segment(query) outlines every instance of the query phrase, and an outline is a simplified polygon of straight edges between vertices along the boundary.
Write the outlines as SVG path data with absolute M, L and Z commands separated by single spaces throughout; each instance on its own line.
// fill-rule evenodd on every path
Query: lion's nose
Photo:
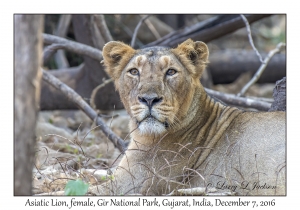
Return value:
M 138 97 L 138 100 L 143 104 L 147 105 L 149 108 L 150 109 L 156 104 L 162 101 L 162 97 L 158 98 L 160 97 L 143 96 L 145 97 Z

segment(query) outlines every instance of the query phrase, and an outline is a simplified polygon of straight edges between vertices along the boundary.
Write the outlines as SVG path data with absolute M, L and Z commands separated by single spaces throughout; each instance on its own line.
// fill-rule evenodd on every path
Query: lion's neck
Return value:
M 187 142 L 192 142 L 194 146 L 198 147 L 213 148 L 227 130 L 231 123 L 242 111 L 234 107 L 227 106 L 222 104 L 211 97 L 206 93 L 203 87 L 200 87 L 197 91 L 194 103 L 196 108 L 193 110 L 189 110 L 190 114 L 194 115 L 193 119 L 190 120 L 187 124 L 185 129 L 182 129 L 181 135 L 183 140 Z M 201 164 L 204 159 L 209 155 L 211 149 L 201 150 L 200 160 L 198 161 L 197 165 Z
M 177 130 L 173 133 L 167 134 L 170 139 L 177 139 L 183 144 L 191 144 L 191 148 L 194 147 L 212 147 L 218 142 L 219 138 L 228 128 L 230 124 L 235 118 L 242 111 L 236 108 L 223 105 L 212 98 L 206 93 L 203 87 L 199 87 L 195 92 L 193 100 L 189 110 L 188 111 L 185 118 L 181 124 L 181 128 Z M 203 155 L 206 156 L 209 154 L 210 150 L 203 150 Z

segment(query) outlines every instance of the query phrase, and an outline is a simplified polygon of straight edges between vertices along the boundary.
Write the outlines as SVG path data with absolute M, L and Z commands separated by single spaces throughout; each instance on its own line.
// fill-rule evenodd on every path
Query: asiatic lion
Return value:
M 122 195 L 140 193 L 144 195 L 160 195 L 167 194 L 176 189 L 199 187 L 209 188 L 214 187 L 221 191 L 230 191 L 240 195 L 285 195 L 285 126 L 285 112 L 258 112 L 246 111 L 233 107 L 227 106 L 215 100 L 206 93 L 200 82 L 200 78 L 208 61 L 209 50 L 205 43 L 188 39 L 174 49 L 162 47 L 153 47 L 136 50 L 121 42 L 113 41 L 106 44 L 103 49 L 104 64 L 107 72 L 114 80 L 116 89 L 119 91 L 121 99 L 130 117 L 131 143 L 115 172 L 112 180 L 91 189 L 93 194 Z

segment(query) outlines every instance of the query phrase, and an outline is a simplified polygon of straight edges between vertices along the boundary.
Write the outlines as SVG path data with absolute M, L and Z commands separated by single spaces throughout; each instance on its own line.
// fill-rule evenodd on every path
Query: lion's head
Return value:
M 117 42 L 113 41 L 106 44 L 103 49 L 104 64 L 106 67 L 106 72 L 114 79 L 116 88 L 119 91 L 121 99 L 127 111 L 131 115 L 130 129 L 137 129 L 139 135 L 148 136 L 161 136 L 167 132 L 171 132 L 178 128 L 185 118 L 189 110 L 193 109 L 192 103 L 196 88 L 201 86 L 199 80 L 208 60 L 208 47 L 202 42 L 194 42 L 189 39 L 178 46 L 177 48 L 173 49 L 162 47 L 153 47 L 137 50 L 135 50 L 129 46 L 121 42 Z

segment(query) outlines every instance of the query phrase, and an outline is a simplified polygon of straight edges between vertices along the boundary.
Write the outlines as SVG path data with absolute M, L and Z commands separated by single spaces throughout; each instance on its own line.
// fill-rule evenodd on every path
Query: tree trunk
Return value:
M 14 76 L 15 86 L 14 98 L 15 96 L 14 113 L 14 125 L 15 129 L 14 144 L 14 195 L 32 195 L 32 172 L 34 164 L 35 146 L 35 130 L 37 113 L 39 108 L 40 91 L 41 71 L 42 45 L 43 15 L 14 15 L 14 32 L 15 44 L 14 48 L 15 66 L 15 72 Z
M 272 104 L 271 109 L 270 107 L 269 111 L 286 111 L 286 77 L 285 77 L 280 80 L 276 82 L 275 89 L 274 87 L 273 94 L 274 102 Z

